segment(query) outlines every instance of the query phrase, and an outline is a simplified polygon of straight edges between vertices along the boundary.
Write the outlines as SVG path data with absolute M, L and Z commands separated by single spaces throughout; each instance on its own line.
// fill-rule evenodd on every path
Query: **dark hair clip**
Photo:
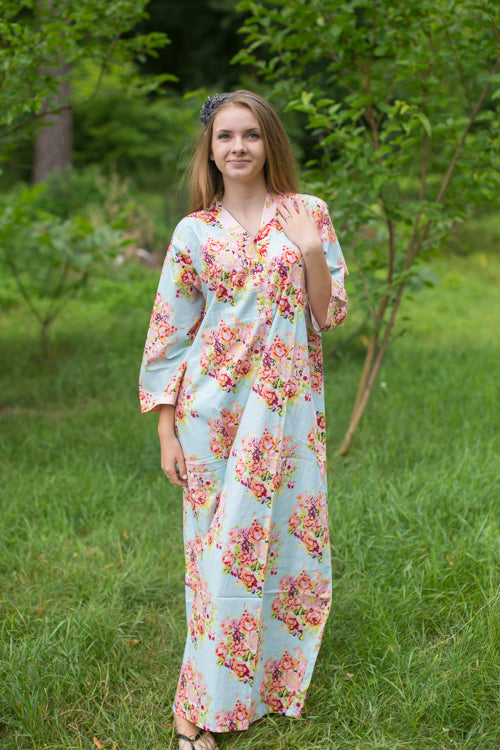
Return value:
M 204 126 L 207 126 L 215 111 L 225 99 L 231 95 L 228 93 L 215 94 L 215 95 L 207 97 L 201 109 L 200 114 L 200 119 Z

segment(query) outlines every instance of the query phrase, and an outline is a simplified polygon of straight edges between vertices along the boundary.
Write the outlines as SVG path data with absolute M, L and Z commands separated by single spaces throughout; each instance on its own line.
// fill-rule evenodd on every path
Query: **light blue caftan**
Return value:
M 267 195 L 260 230 L 254 241 L 217 200 L 210 209 L 185 217 L 176 228 L 166 256 L 151 319 L 141 372 L 140 391 L 142 412 L 157 409 L 160 404 L 176 404 L 176 429 L 187 463 L 188 484 L 183 503 L 188 634 L 173 711 L 200 727 L 217 732 L 246 729 L 251 722 L 270 711 L 297 717 L 301 712 L 331 603 L 331 573 L 327 505 L 325 427 L 321 336 L 307 304 L 303 263 L 300 252 L 282 230 L 275 216 L 281 196 Z M 313 196 L 302 196 L 318 223 L 331 276 L 331 298 L 324 330 L 343 322 L 348 307 L 343 284 L 347 269 L 325 204 Z

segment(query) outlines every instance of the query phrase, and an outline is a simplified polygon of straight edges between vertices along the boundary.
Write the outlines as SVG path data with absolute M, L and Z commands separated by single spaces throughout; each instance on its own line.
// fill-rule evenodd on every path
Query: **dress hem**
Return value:
M 222 728 L 216 729 L 202 722 L 196 723 L 185 713 L 181 710 L 177 710 L 174 704 L 172 708 L 175 714 L 194 724 L 199 728 L 212 733 L 221 734 L 226 734 L 232 732 L 247 731 L 251 725 L 263 718 L 273 715 L 278 716 L 285 716 L 289 718 L 300 718 L 303 712 L 304 708 L 301 708 L 298 712 L 289 708 L 283 712 L 272 711 L 263 707 L 261 711 L 256 714 L 255 717 L 247 722 L 242 722 L 241 725 L 230 728 Z

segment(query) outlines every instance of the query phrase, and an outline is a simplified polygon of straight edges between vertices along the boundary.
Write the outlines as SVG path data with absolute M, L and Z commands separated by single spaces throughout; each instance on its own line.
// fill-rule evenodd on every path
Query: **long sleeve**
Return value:
M 160 404 L 175 404 L 186 367 L 186 359 L 189 348 L 196 334 L 204 314 L 204 300 L 201 290 L 201 280 L 193 264 L 190 252 L 182 238 L 182 232 L 180 224 L 176 229 L 166 255 L 152 313 L 144 351 L 140 375 L 139 388 L 141 411 L 146 412 L 157 410 Z
M 326 204 L 319 200 L 314 209 L 315 216 L 320 232 L 327 263 L 331 277 L 331 293 L 326 320 L 323 326 L 319 326 L 311 312 L 311 322 L 316 332 L 323 332 L 339 325 L 343 322 L 347 314 L 348 302 L 344 286 L 345 279 L 348 275 L 347 267 Z

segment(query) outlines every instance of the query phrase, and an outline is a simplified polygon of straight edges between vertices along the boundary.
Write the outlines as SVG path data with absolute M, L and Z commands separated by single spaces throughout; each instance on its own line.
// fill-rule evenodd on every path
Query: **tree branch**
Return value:
M 448 30 L 446 30 L 445 35 L 452 50 L 456 61 L 459 76 L 464 93 L 470 109 L 472 112 L 473 106 L 468 88 L 467 89 L 463 68 L 460 59 L 455 46 L 452 41 L 450 36 Z
M 439 192 L 434 202 L 437 206 L 443 199 L 449 186 L 452 176 L 468 135 L 482 106 L 491 84 L 489 80 L 485 85 L 472 112 L 468 122 L 457 145 Z M 418 239 L 415 243 L 413 247 L 409 247 L 404 266 L 405 271 L 411 266 L 423 243 L 427 235 L 431 225 L 431 220 L 429 219 L 423 229 Z M 491 76 L 495 74 L 500 67 L 500 55 L 499 55 L 490 73 Z
M 422 159 L 422 167 L 420 183 L 419 198 L 419 204 L 424 200 L 426 189 L 427 170 L 429 154 L 429 138 L 426 131 L 424 134 L 424 149 Z M 421 210 L 419 210 L 415 217 L 412 232 L 408 245 L 409 248 L 412 248 L 417 238 L 420 224 L 421 214 Z
M 9 253 L 6 247 L 4 247 L 4 256 L 7 264 L 11 271 L 17 286 L 31 311 L 40 324 L 43 325 L 43 319 L 39 312 L 33 304 L 31 298 L 20 277 L 17 267 L 10 257 Z

